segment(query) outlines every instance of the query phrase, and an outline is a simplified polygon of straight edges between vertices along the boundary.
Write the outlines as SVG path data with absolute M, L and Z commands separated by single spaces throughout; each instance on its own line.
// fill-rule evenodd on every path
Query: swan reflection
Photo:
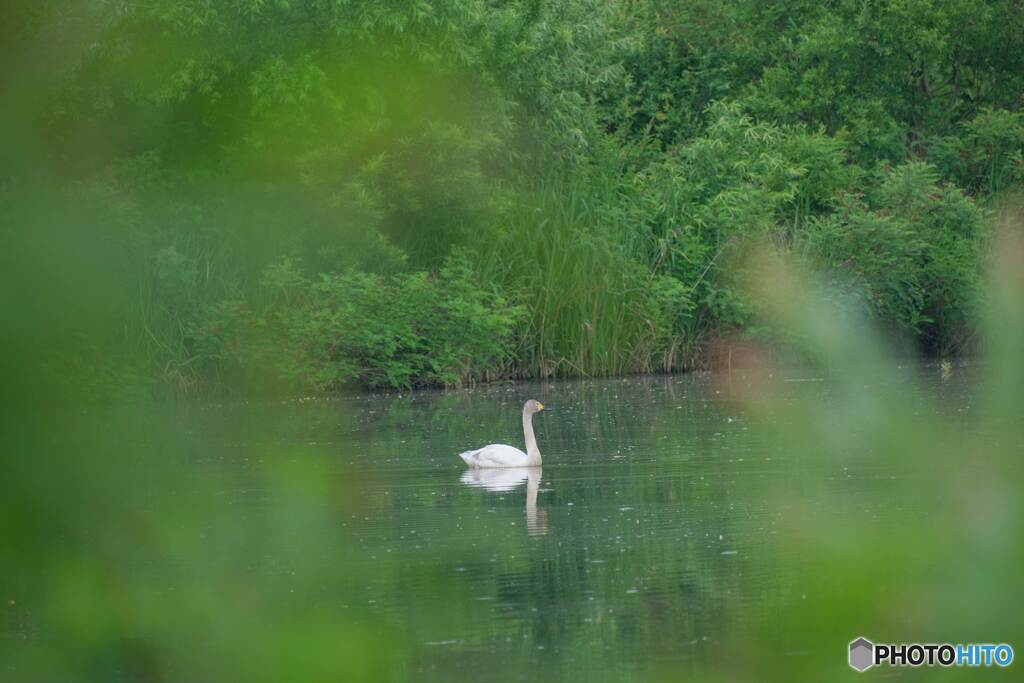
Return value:
M 533 535 L 543 535 L 548 533 L 547 510 L 537 508 L 537 498 L 542 477 L 542 467 L 521 467 L 519 468 L 469 469 L 462 474 L 461 481 L 465 485 L 482 488 L 492 492 L 507 492 L 517 489 L 525 480 L 527 492 L 525 508 L 528 534 Z

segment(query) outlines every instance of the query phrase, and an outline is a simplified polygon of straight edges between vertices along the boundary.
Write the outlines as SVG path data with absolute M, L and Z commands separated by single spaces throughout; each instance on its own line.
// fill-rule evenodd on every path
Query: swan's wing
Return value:
M 480 449 L 459 454 L 468 466 L 479 468 L 510 467 L 522 466 L 526 463 L 527 454 L 512 446 L 501 444 L 492 444 Z

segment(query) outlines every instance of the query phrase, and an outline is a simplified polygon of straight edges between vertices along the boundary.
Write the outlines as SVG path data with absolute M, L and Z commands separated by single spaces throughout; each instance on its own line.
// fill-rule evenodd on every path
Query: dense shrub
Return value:
M 982 195 L 995 195 L 1009 188 L 1019 187 L 1024 180 L 1024 113 L 1001 110 L 985 110 L 974 118 L 962 124 L 956 135 L 947 136 L 936 142 L 934 155 L 936 164 L 950 180 L 972 193 Z
M 708 125 L 702 136 L 672 148 L 664 158 L 647 166 L 636 184 L 640 211 L 634 229 L 641 237 L 639 248 L 656 273 L 672 276 L 691 291 L 692 310 L 675 332 L 694 341 L 715 328 L 736 329 L 748 323 L 744 305 L 726 271 L 737 263 L 734 257 L 748 242 L 765 240 L 781 248 L 788 247 L 810 218 L 831 210 L 831 198 L 855 182 L 862 173 L 848 163 L 839 141 L 801 126 L 780 126 L 755 120 L 737 104 L 718 103 L 708 110 Z
M 976 293 L 987 221 L 986 213 L 958 189 L 939 184 L 936 169 L 924 163 L 910 163 L 885 172 L 877 189 L 868 195 L 847 193 L 837 200 L 837 211 L 813 221 L 800 242 L 819 267 L 833 274 L 832 284 L 838 293 L 852 290 L 861 294 L 865 311 L 873 317 L 918 337 L 926 349 L 944 354 L 962 349 L 971 337 L 971 312 L 977 310 Z
M 240 302 L 225 302 L 211 308 L 207 318 L 191 335 L 196 353 L 217 359 L 237 372 L 270 371 L 293 386 L 309 391 L 325 391 L 353 385 L 398 388 L 428 385 L 456 386 L 487 378 L 509 358 L 512 329 L 521 311 L 477 284 L 465 254 L 450 257 L 436 276 L 422 271 L 388 277 L 351 270 L 340 274 L 321 274 L 308 281 L 289 261 L 268 270 L 264 282 L 275 294 L 258 316 Z

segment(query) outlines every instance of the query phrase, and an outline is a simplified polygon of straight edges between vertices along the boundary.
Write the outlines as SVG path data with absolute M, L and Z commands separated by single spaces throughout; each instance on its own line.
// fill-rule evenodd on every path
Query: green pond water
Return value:
M 519 384 L 468 391 L 303 402 L 281 406 L 241 406 L 205 411 L 198 420 L 252 420 L 300 460 L 308 450 L 326 454 L 346 494 L 336 513 L 337 541 L 316 548 L 322 560 L 361 579 L 341 593 L 317 597 L 331 610 L 351 610 L 354 622 L 388 632 L 403 653 L 402 672 L 439 680 L 534 680 L 541 673 L 561 680 L 614 679 L 693 670 L 726 655 L 718 647 L 746 628 L 758 629 L 770 622 L 774 605 L 809 601 L 826 604 L 839 596 L 808 593 L 800 578 L 815 571 L 816 558 L 792 536 L 808 516 L 833 519 L 869 517 L 913 529 L 940 500 L 926 491 L 907 490 L 898 483 L 913 474 L 852 458 L 821 461 L 794 456 L 732 400 L 748 379 L 737 373 L 595 381 Z M 549 409 L 533 418 L 545 465 L 537 470 L 467 471 L 456 454 L 493 441 L 522 446 L 519 409 L 526 398 L 539 398 Z M 969 408 L 970 396 L 961 382 L 944 382 L 937 368 L 903 368 L 884 375 L 876 390 L 913 379 L 922 384 L 921 412 L 944 410 L 954 416 Z M 245 470 L 259 444 L 242 439 L 228 443 L 197 466 L 226 468 L 241 480 L 224 494 L 249 514 L 259 514 L 262 492 L 245 486 Z M 798 372 L 782 373 L 785 390 L 776 400 L 833 400 L 829 378 Z M 805 644 L 794 639 L 780 656 L 806 657 Z M 845 642 L 839 642 L 834 660 L 841 671 Z M 285 565 L 278 590 L 289 590 Z
M 105 680 L 146 680 L 151 670 L 172 671 L 171 680 L 204 680 L 218 661 L 253 661 L 254 676 L 284 637 L 290 653 L 309 651 L 295 671 L 353 667 L 351 679 L 384 677 L 425 680 L 668 680 L 720 670 L 755 681 L 766 660 L 780 671 L 810 660 L 826 679 L 847 674 L 845 647 L 852 638 L 893 623 L 913 628 L 936 621 L 928 613 L 878 623 L 877 611 L 858 612 L 858 585 L 827 576 L 846 547 L 855 572 L 865 533 L 917 534 L 946 503 L 935 486 L 914 484 L 928 462 L 865 452 L 855 428 L 840 430 L 826 457 L 814 457 L 814 442 L 794 446 L 779 434 L 804 432 L 791 405 L 840 406 L 849 398 L 831 377 L 796 370 L 775 372 L 775 392 L 754 411 L 743 398 L 760 389 L 757 378 L 740 373 L 497 385 L 466 391 L 193 405 L 173 409 L 165 436 L 125 441 L 131 463 L 115 487 L 131 492 L 119 513 L 86 516 L 87 554 L 101 556 L 115 587 L 104 586 L 142 642 L 101 642 L 85 658 Z M 914 366 L 889 369 L 863 381 L 870 396 L 901 389 L 908 419 L 972 427 L 972 397 L 965 371 Z M 467 471 L 457 453 L 492 442 L 523 446 L 519 411 L 526 398 L 540 399 L 548 408 L 533 419 L 545 465 L 534 470 Z M 16 654 L 48 642 L 47 625 L 30 591 L 25 606 L 8 607 L 3 645 Z M 943 568 L 944 551 L 914 554 L 916 562 L 868 581 L 910 584 Z M 139 603 L 150 604 L 154 615 L 137 614 Z M 193 644 L 196 635 L 222 645 Z M 11 672 L 31 670 L 25 658 Z

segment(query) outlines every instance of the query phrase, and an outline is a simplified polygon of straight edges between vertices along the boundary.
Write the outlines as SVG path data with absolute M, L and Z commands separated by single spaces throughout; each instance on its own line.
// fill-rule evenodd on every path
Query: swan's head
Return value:
M 544 410 L 544 405 L 536 400 L 532 399 L 527 401 L 524 405 L 523 411 L 525 415 L 531 415 L 535 413 L 540 412 Z

